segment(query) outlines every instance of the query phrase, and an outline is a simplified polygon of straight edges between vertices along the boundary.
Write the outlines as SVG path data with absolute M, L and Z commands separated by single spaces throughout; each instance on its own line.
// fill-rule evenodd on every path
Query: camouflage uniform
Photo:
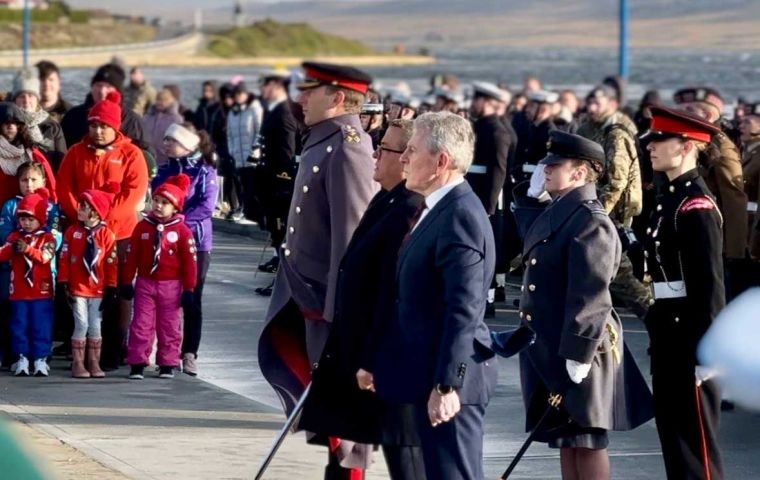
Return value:
M 637 130 L 633 121 L 621 112 L 615 112 L 602 123 L 587 120 L 581 124 L 577 133 L 602 145 L 606 156 L 606 173 L 599 183 L 599 199 L 612 220 L 618 225 L 630 227 L 634 217 L 640 214 L 642 209 L 642 185 L 636 140 Z M 635 277 L 632 263 L 627 254 L 622 256 L 618 272 L 610 287 L 610 291 L 639 317 L 643 319 L 652 298 L 650 290 Z

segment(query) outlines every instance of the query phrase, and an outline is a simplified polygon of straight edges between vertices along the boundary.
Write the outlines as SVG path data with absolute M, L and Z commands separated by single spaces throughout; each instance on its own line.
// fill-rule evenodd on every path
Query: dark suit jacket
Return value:
M 466 177 L 476 195 L 480 198 L 488 215 L 492 215 L 497 211 L 499 197 L 506 182 L 508 164 L 514 155 L 517 145 L 516 135 L 510 126 L 504 124 L 496 114 L 478 119 L 473 126 L 476 137 L 473 166 L 485 167 L 485 173 L 470 171 Z
M 313 375 L 312 389 L 304 408 L 299 427 L 315 433 L 343 438 L 364 443 L 380 443 L 383 407 L 376 394 L 359 390 L 355 378 L 356 371 L 361 367 L 372 372 L 377 342 L 376 334 L 386 325 L 394 306 L 395 282 L 395 269 L 400 245 L 410 226 L 410 222 L 422 200 L 421 196 L 406 189 L 403 183 L 390 191 L 382 191 L 374 197 L 354 233 L 340 265 L 336 291 L 335 314 L 331 331 L 317 369 Z
M 274 176 L 285 171 L 291 174 L 294 161 L 297 130 L 297 125 L 288 104 L 289 100 L 284 100 L 271 111 L 265 112 L 259 134 L 262 147 L 262 157 L 266 171 Z
M 496 366 L 490 346 L 489 331 L 483 320 L 488 289 L 494 274 L 495 254 L 493 234 L 483 205 L 465 181 L 446 194 L 420 222 L 400 249 L 396 280 L 398 287 L 396 312 L 383 336 L 382 346 L 378 351 L 374 374 L 378 394 L 394 403 L 424 403 L 436 384 L 449 385 L 457 388 L 462 404 L 487 404 L 496 382 Z

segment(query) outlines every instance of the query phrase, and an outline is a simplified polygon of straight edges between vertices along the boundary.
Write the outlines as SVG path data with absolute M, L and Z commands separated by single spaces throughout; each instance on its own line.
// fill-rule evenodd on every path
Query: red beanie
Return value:
M 166 199 L 176 207 L 180 211 L 182 211 L 188 188 L 192 182 L 186 174 L 180 174 L 168 178 L 163 184 L 158 187 L 153 196 L 161 196 Z
M 89 189 L 84 191 L 79 197 L 79 201 L 88 203 L 97 213 L 102 221 L 104 220 L 109 214 L 114 198 L 120 191 L 120 185 L 115 182 L 108 182 L 99 189 Z
M 17 218 L 24 215 L 33 217 L 39 221 L 41 225 L 45 225 L 47 222 L 47 214 L 50 196 L 48 190 L 43 187 L 26 196 L 19 202 L 16 213 Z
M 120 131 L 122 118 L 121 100 L 122 100 L 121 94 L 116 90 L 109 93 L 104 100 L 97 102 L 89 112 L 87 119 L 88 123 L 97 121 L 105 124 L 117 131 Z

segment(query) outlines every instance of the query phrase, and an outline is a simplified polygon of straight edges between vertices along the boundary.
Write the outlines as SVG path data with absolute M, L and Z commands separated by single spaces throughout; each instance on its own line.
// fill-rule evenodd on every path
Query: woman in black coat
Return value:
M 523 324 L 536 333 L 535 343 L 522 352 L 520 357 L 523 394 L 527 415 L 526 428 L 533 431 L 548 406 L 547 399 L 554 394 L 562 395 L 560 406 L 537 432 L 537 438 L 560 450 L 563 478 L 610 478 L 610 469 L 606 448 L 608 443 L 607 430 L 630 430 L 651 418 L 651 395 L 630 354 L 624 349 L 622 322 L 612 307 L 609 286 L 617 271 L 621 254 L 621 245 L 615 228 L 596 196 L 596 180 L 604 171 L 605 157 L 601 145 L 576 135 L 555 131 L 550 136 L 548 154 L 541 162 L 545 175 L 545 188 L 553 200 L 529 228 L 524 240 L 523 258 L 525 269 L 519 315 Z

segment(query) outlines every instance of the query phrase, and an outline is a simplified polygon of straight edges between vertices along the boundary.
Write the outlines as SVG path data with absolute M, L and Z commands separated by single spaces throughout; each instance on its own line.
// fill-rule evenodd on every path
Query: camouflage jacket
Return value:
M 621 112 L 616 112 L 605 121 L 600 123 L 587 119 L 581 125 L 576 133 L 599 143 L 604 148 L 606 159 L 606 172 L 599 182 L 599 199 L 614 222 L 627 226 L 631 225 L 633 218 L 641 213 L 642 205 L 642 185 L 637 146 L 637 130 L 633 121 Z

